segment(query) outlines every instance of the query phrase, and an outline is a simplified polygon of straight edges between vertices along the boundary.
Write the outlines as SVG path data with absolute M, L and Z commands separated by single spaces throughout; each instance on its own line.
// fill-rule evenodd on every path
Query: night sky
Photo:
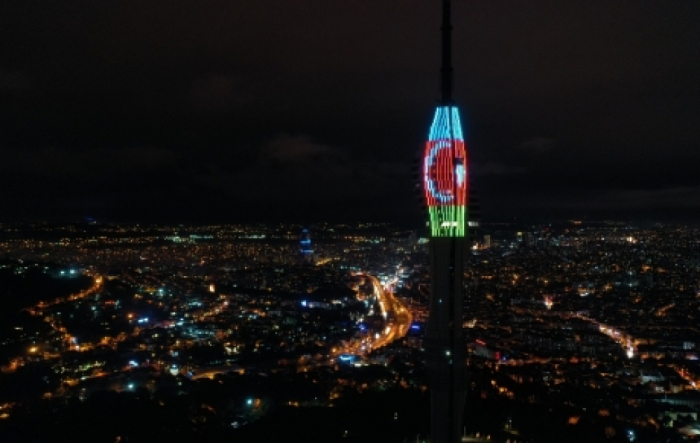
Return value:
M 0 3 L 0 219 L 93 217 L 107 219 L 177 221 L 276 221 L 357 220 L 416 221 L 421 216 L 411 185 L 410 169 L 417 151 L 423 147 L 439 94 L 440 1 L 436 0 L 365 0 L 49 1 L 5 0 Z M 486 1 L 458 0 L 454 1 L 455 98 L 461 107 L 471 162 L 472 183 L 479 196 L 484 221 L 565 219 L 569 218 L 700 221 L 700 4 L 697 0 L 635 1 Z

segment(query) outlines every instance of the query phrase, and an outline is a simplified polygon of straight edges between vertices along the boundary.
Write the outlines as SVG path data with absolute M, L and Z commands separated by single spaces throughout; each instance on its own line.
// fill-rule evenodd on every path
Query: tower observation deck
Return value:
M 464 409 L 466 368 L 465 361 L 466 344 L 462 329 L 464 256 L 468 246 L 469 212 L 469 184 L 467 153 L 459 112 L 452 99 L 453 71 L 452 67 L 451 10 L 451 0 L 442 0 L 442 45 L 441 100 L 435 114 L 423 155 L 421 184 L 428 212 L 428 222 L 430 238 L 431 288 L 430 310 L 426 334 L 427 366 L 431 393 L 431 443 L 456 443 L 460 441 L 460 431 Z

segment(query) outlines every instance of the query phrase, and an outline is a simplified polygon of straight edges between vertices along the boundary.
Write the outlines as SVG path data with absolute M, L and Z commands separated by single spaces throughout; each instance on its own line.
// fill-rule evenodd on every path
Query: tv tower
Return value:
M 456 443 L 460 441 L 460 431 L 465 400 L 466 357 L 465 352 L 466 344 L 462 329 L 463 298 L 462 294 L 465 250 L 468 246 L 468 168 L 466 150 L 458 109 L 452 99 L 453 71 L 452 67 L 451 0 L 443 0 L 442 35 L 441 98 L 431 126 L 423 157 L 422 172 L 422 185 L 429 216 L 428 223 L 430 232 L 431 290 L 430 310 L 426 334 L 427 366 L 431 393 L 431 443 Z

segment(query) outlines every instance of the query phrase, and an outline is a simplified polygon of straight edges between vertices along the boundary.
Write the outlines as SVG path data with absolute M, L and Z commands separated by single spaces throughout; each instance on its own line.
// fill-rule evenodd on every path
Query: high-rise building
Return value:
M 300 254 L 303 260 L 307 261 L 311 261 L 313 258 L 314 250 L 312 249 L 310 235 L 309 230 L 305 228 L 302 232 L 300 239 Z
M 460 441 L 460 429 L 464 410 L 466 369 L 465 365 L 466 345 L 462 329 L 464 256 L 468 247 L 469 213 L 469 180 L 466 148 L 458 109 L 452 100 L 451 25 L 451 0 L 443 0 L 441 90 L 442 96 L 432 124 L 423 157 L 422 174 L 422 186 L 428 211 L 429 243 L 431 267 L 431 291 L 430 310 L 426 334 L 427 365 L 431 395 L 431 443 L 456 443 Z

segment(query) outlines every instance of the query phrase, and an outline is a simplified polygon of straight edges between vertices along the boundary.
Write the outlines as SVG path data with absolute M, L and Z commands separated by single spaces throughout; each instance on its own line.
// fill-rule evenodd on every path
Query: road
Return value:
M 411 325 L 412 317 L 409 310 L 397 299 L 391 291 L 384 288 L 376 277 L 365 274 L 365 276 L 373 286 L 373 295 L 375 296 L 382 315 L 386 319 L 385 327 L 381 332 L 371 333 L 366 336 L 361 340 L 356 340 L 344 347 L 334 349 L 332 353 L 332 357 L 342 354 L 349 355 L 365 355 L 372 351 L 387 345 L 397 339 L 404 337 L 407 333 Z
M 42 310 L 47 307 L 68 301 L 73 301 L 82 299 L 95 294 L 102 289 L 103 281 L 103 277 L 99 275 L 95 275 L 93 278 L 93 284 L 91 287 L 77 293 L 71 295 L 66 298 L 58 298 L 49 302 L 40 302 L 34 309 L 29 311 L 34 315 L 43 315 Z M 76 344 L 72 344 L 71 341 L 72 335 L 67 331 L 65 327 L 58 325 L 53 317 L 50 316 L 46 319 L 53 329 L 62 335 L 64 342 L 74 350 L 80 350 L 84 351 L 92 348 L 92 345 L 87 346 L 85 345 L 81 346 Z
M 363 356 L 396 340 L 405 336 L 410 328 L 412 321 L 412 317 L 409 310 L 394 295 L 390 289 L 385 289 L 376 277 L 366 274 L 364 275 L 373 286 L 373 294 L 377 301 L 382 316 L 385 320 L 385 325 L 382 331 L 369 333 L 361 339 L 350 340 L 345 346 L 338 346 L 332 349 L 326 357 L 318 360 L 308 360 L 297 364 L 297 370 L 303 372 L 319 366 L 330 366 L 337 363 L 337 358 L 342 355 L 350 355 Z M 231 371 L 230 367 L 221 367 L 208 370 L 194 376 L 193 379 L 206 377 L 211 378 L 216 374 Z M 214 310 L 224 309 L 223 305 Z M 204 315 L 210 315 L 214 312 L 209 312 Z
M 636 354 L 636 341 L 632 336 L 625 334 L 625 332 L 612 326 L 601 323 L 583 314 L 576 314 L 577 317 L 597 326 L 601 332 L 609 337 L 625 350 L 628 358 L 633 358 Z
M 84 290 L 66 297 L 61 297 L 45 302 L 43 301 L 34 306 L 22 309 L 33 315 L 41 317 L 45 315 L 44 310 L 48 307 L 69 301 L 79 300 L 97 293 L 102 288 L 103 282 L 103 277 L 96 274 L 93 278 L 93 285 Z M 70 345 L 71 334 L 64 327 L 57 324 L 53 317 L 49 316 L 44 319 L 56 331 L 62 336 L 65 343 Z M 13 372 L 20 366 L 24 364 L 24 358 L 25 354 L 12 358 L 9 365 L 0 367 L 0 372 L 5 373 Z M 41 354 L 48 358 L 58 357 L 58 354 L 49 354 L 47 351 L 41 350 L 39 346 L 32 346 L 28 349 L 27 354 L 32 355 Z M 77 351 L 81 349 L 76 346 Z
M 367 276 L 374 287 L 374 294 L 378 301 L 382 314 L 387 320 L 387 326 L 381 335 L 377 338 L 371 343 L 373 350 L 386 345 L 397 339 L 404 337 L 407 333 L 411 325 L 412 319 L 410 312 L 394 295 L 391 291 L 384 288 L 376 277 L 372 276 Z
M 101 289 L 103 282 L 103 277 L 99 275 L 95 275 L 93 278 L 93 285 L 90 287 L 84 290 L 66 297 L 60 297 L 46 302 L 42 301 L 32 308 L 24 309 L 35 315 L 35 310 L 40 315 L 42 310 L 48 307 L 69 301 L 73 301 L 82 299 L 88 296 L 94 295 L 96 293 Z

